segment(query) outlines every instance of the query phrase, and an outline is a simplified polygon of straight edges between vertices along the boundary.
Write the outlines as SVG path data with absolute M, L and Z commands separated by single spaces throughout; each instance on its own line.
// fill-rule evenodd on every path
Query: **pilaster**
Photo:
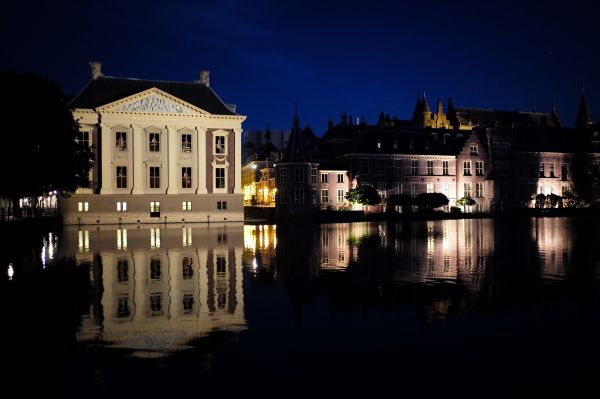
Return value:
M 112 144 L 111 129 L 107 124 L 102 123 L 100 124 L 101 146 L 101 165 L 102 179 L 101 194 L 114 194 L 113 175 L 113 163 L 112 161 L 114 148 Z
M 168 145 L 167 162 L 166 162 L 168 169 L 167 194 L 179 194 L 181 185 L 179 175 L 181 173 L 179 159 L 180 147 L 178 143 L 179 134 L 175 128 L 166 126 Z
M 234 129 L 235 137 L 234 135 L 235 149 L 234 160 L 235 164 L 234 175 L 234 193 L 238 194 L 242 194 L 242 187 L 241 170 L 242 166 L 241 155 L 241 140 L 242 128 L 238 129 Z
M 143 160 L 144 158 L 145 147 L 144 132 L 138 125 L 131 125 L 132 138 L 133 144 L 133 157 L 132 161 L 133 169 L 133 183 L 132 194 L 144 194 L 146 185 L 145 182 L 145 164 Z
M 196 127 L 196 136 L 198 160 L 197 174 L 198 178 L 198 183 L 197 194 L 207 194 L 207 183 L 206 179 L 207 173 L 206 169 L 207 167 L 207 159 L 206 136 L 206 128 L 202 127 Z

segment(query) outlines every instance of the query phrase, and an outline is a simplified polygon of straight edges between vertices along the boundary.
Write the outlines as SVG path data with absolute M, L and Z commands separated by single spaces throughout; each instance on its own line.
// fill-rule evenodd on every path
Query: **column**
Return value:
M 113 175 L 113 164 L 112 160 L 114 148 L 112 144 L 111 129 L 107 124 L 102 123 L 100 124 L 101 146 L 101 167 L 102 179 L 101 194 L 114 194 Z
M 131 125 L 131 131 L 133 146 L 132 152 L 133 152 L 132 162 L 133 170 L 133 183 L 132 194 L 144 194 L 146 186 L 145 181 L 145 169 L 144 156 L 145 148 L 144 131 L 139 126 Z
M 179 134 L 175 128 L 173 127 L 166 126 L 168 145 L 167 161 L 166 164 L 168 168 L 167 194 L 176 194 L 180 192 L 181 180 L 180 177 L 181 170 L 179 161 L 180 145 L 180 139 Z
M 235 145 L 235 153 L 234 157 L 235 165 L 235 177 L 234 194 L 242 194 L 241 170 L 242 165 L 241 156 L 241 140 L 242 128 L 238 129 L 234 129 L 235 137 L 234 135 Z
M 206 177 L 207 173 L 206 169 L 207 161 L 206 134 L 206 128 L 202 127 L 196 127 L 197 136 L 196 143 L 197 141 L 198 167 L 197 166 L 198 185 L 197 194 L 207 194 L 207 186 Z

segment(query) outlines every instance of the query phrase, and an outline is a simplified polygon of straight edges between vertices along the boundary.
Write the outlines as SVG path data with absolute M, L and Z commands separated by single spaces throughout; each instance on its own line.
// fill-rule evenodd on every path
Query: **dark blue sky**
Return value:
M 323 134 L 330 113 L 337 119 L 343 108 L 355 118 L 363 113 L 369 122 L 374 122 L 381 110 L 403 118 L 410 118 L 418 91 L 425 91 L 432 107 L 438 98 L 452 97 L 456 106 L 529 110 L 534 96 L 539 111 L 548 111 L 555 99 L 564 124 L 573 125 L 581 87 L 584 82 L 594 122 L 600 115 L 600 41 L 598 9 L 593 2 L 500 2 L 496 4 L 458 1 L 390 2 L 262 1 L 119 1 L 103 0 L 72 2 L 22 0 L 5 8 L 0 16 L 1 69 L 13 69 L 44 75 L 58 82 L 66 93 L 76 94 L 90 78 L 88 60 L 102 61 L 105 75 L 181 81 L 198 79 L 200 69 L 211 69 L 211 85 L 225 102 L 238 104 L 238 112 L 248 116 L 244 129 L 264 128 L 268 123 L 273 129 L 290 128 L 296 98 L 301 120 L 310 124 L 317 134 Z

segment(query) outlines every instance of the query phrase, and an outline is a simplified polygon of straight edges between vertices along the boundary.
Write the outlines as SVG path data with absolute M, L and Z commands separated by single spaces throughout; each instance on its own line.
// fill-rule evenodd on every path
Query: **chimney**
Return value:
M 96 79 L 99 77 L 104 76 L 101 70 L 102 62 L 92 61 L 88 64 L 92 67 L 91 68 L 92 79 Z
M 201 70 L 200 73 L 200 79 L 199 83 L 205 85 L 206 87 L 210 87 L 210 71 L 206 70 Z

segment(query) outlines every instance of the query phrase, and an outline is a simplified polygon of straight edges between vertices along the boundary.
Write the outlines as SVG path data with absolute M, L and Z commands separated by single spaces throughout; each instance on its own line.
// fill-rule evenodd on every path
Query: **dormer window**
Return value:
M 476 145 L 471 145 L 470 150 L 470 155 L 473 156 L 477 156 L 478 154 L 478 146 Z

